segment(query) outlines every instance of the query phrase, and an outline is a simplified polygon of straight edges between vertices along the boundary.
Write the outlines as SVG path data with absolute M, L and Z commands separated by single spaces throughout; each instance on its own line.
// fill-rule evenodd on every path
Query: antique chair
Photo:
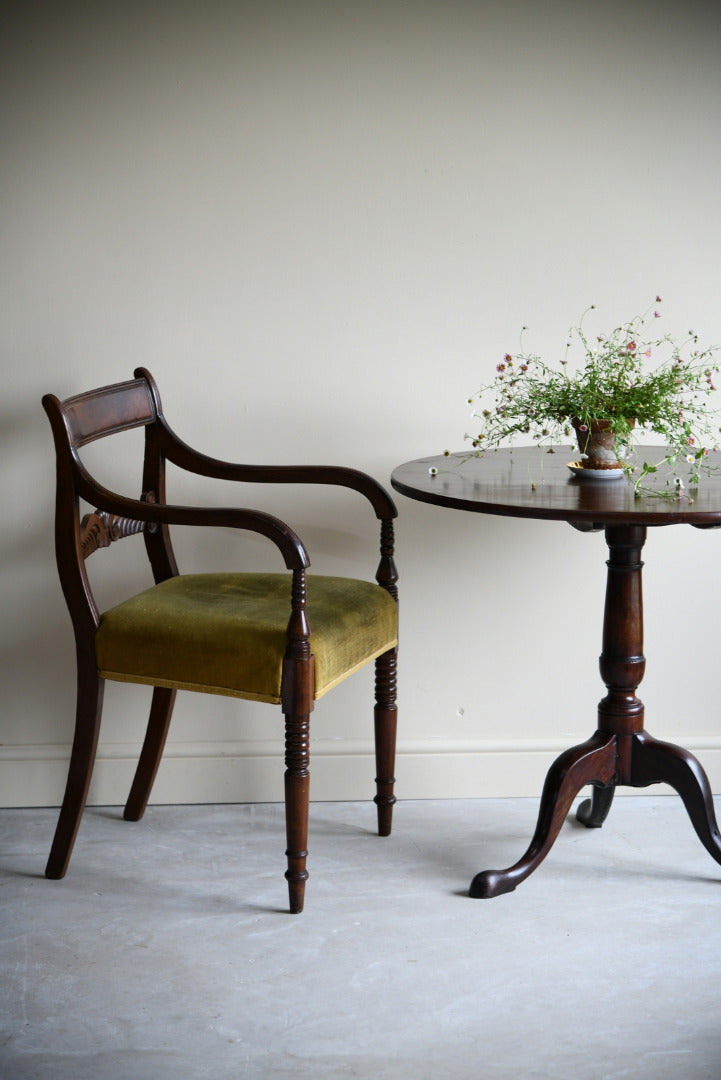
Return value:
M 285 789 L 288 883 L 291 913 L 302 911 L 305 890 L 309 797 L 309 719 L 315 700 L 365 663 L 375 661 L 376 802 L 379 835 L 390 835 L 393 803 L 396 714 L 397 599 L 393 544 L 394 504 L 382 487 L 368 475 L 347 468 L 316 466 L 259 466 L 225 463 L 195 451 L 176 436 L 164 418 L 158 388 L 149 372 L 139 367 L 134 379 L 61 400 L 50 394 L 43 398 L 55 441 L 57 472 L 55 537 L 58 571 L 75 632 L 78 677 L 76 723 L 67 784 L 45 876 L 64 877 L 85 804 L 96 752 L 105 680 L 147 684 L 154 687 L 147 731 L 123 817 L 136 822 L 144 813 L 163 751 L 178 688 L 280 704 L 285 720 Z M 280 519 L 252 509 L 178 506 L 166 502 L 166 461 L 201 476 L 249 482 L 339 485 L 367 497 L 380 523 L 380 559 L 375 582 L 305 574 L 311 561 L 299 537 Z M 170 538 L 169 525 L 229 527 L 261 534 L 277 547 L 288 572 L 179 574 Z M 91 590 L 84 561 L 95 551 L 131 534 L 142 534 L 155 585 L 100 613 Z M 141 426 L 146 430 L 141 497 L 135 500 L 112 492 L 98 482 L 81 461 L 78 451 L 90 442 Z M 81 518 L 80 499 L 93 509 Z

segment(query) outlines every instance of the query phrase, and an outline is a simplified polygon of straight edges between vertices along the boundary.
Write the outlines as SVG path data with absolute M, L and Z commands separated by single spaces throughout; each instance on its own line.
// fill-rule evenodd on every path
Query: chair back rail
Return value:
M 85 560 L 100 547 L 107 547 L 114 540 L 158 527 L 136 519 L 97 508 L 80 519 L 80 503 L 84 470 L 77 453 L 79 448 L 95 440 L 137 427 L 151 426 L 156 418 L 155 405 L 146 382 L 138 378 L 73 396 L 61 401 L 52 394 L 44 395 L 42 402 L 51 424 L 56 450 L 56 493 L 55 546 L 59 575 L 75 631 L 77 646 L 96 630 L 99 623 L 99 613 L 85 568 Z
M 155 404 L 146 380 L 141 378 L 100 388 L 67 399 L 61 404 L 72 446 L 77 448 L 97 439 L 123 431 L 153 423 L 156 418 Z

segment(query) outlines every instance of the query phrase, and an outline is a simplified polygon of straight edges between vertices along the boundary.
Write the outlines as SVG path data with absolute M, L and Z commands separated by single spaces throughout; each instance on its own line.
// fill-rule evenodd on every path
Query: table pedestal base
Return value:
M 644 730 L 644 707 L 635 692 L 644 674 L 641 554 L 646 538 L 645 526 L 619 525 L 605 527 L 609 552 L 602 653 L 600 659 L 601 675 L 608 691 L 598 708 L 598 730 L 588 741 L 565 751 L 551 766 L 544 785 L 536 830 L 526 853 L 517 863 L 502 871 L 481 871 L 473 880 L 469 894 L 475 898 L 488 898 L 509 892 L 532 873 L 549 852 L 578 792 L 588 784 L 594 785 L 593 799 L 582 802 L 577 819 L 589 828 L 600 827 L 609 812 L 616 785 L 643 787 L 662 782 L 670 785 L 680 794 L 700 841 L 715 860 L 721 864 L 721 837 L 716 820 L 710 786 L 705 772 L 694 756 L 680 747 L 654 739 Z
M 644 731 L 627 736 L 610 735 L 599 731 L 586 742 L 564 752 L 551 767 L 544 786 L 536 829 L 528 850 L 513 866 L 501 871 L 488 870 L 477 874 L 470 887 L 470 897 L 489 898 L 512 891 L 535 870 L 550 850 L 577 794 L 588 783 L 595 785 L 592 798 L 583 802 L 577 813 L 578 820 L 588 827 L 600 827 L 609 812 L 617 783 L 617 762 L 619 757 L 630 761 L 629 775 L 622 783 L 636 788 L 662 782 L 671 785 L 681 797 L 698 837 L 716 862 L 721 863 L 721 835 L 716 821 L 711 790 L 705 771 L 694 756 L 679 746 L 657 740 Z M 631 747 L 618 745 L 629 739 Z

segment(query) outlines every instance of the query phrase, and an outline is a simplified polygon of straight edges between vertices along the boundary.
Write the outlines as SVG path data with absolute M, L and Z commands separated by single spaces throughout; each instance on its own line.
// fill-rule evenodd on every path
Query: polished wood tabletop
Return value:
M 721 840 L 708 779 L 698 760 L 684 748 L 654 738 L 645 728 L 643 703 L 635 694 L 646 670 L 643 649 L 642 555 L 648 527 L 687 523 L 699 528 L 721 527 L 721 476 L 704 477 L 698 489 L 658 488 L 671 497 L 635 496 L 633 484 L 624 475 L 610 480 L 580 477 L 567 468 L 575 452 L 567 447 L 550 454 L 533 447 L 488 452 L 481 457 L 462 454 L 421 458 L 399 466 L 392 474 L 392 487 L 410 498 L 447 508 L 514 517 L 563 520 L 583 531 L 604 530 L 608 550 L 606 598 L 604 606 L 600 674 L 608 692 L 598 705 L 596 731 L 588 740 L 563 752 L 548 772 L 542 794 L 536 830 L 524 855 L 504 870 L 484 870 L 475 875 L 470 888 L 471 897 L 488 898 L 512 891 L 536 869 L 550 850 L 580 789 L 591 784 L 593 796 L 580 804 L 576 816 L 588 828 L 600 827 L 609 812 L 617 785 L 644 787 L 657 783 L 669 783 L 681 797 L 699 839 L 715 861 L 721 864 Z M 657 447 L 654 459 L 648 449 L 646 460 L 659 460 L 663 452 Z M 555 689 L 562 693 L 561 679 Z
M 661 473 L 649 478 L 659 492 L 671 497 L 635 496 L 633 484 L 625 477 L 593 480 L 575 475 L 567 466 L 575 457 L 571 446 L 557 448 L 553 454 L 533 446 L 487 452 L 480 457 L 463 453 L 420 458 L 398 466 L 392 473 L 391 483 L 396 490 L 413 499 L 452 508 L 498 515 L 569 521 L 589 526 L 628 523 L 648 526 L 687 523 L 702 527 L 721 525 L 721 473 L 703 479 L 697 489 L 684 488 L 680 498 L 660 479 Z M 647 461 L 658 460 L 662 455 L 662 448 L 645 448 Z

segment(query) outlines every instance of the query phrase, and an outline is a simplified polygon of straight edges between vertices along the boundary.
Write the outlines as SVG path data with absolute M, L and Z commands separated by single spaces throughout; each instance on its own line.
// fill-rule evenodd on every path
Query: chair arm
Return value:
M 220 460 L 204 454 L 191 447 L 175 434 L 160 414 L 159 421 L 163 436 L 162 450 L 168 461 L 185 470 L 196 474 L 218 479 L 262 483 L 293 483 L 341 486 L 359 492 L 370 502 L 379 520 L 394 519 L 397 515 L 397 510 L 393 501 L 382 485 L 369 475 L 358 470 L 340 466 L 284 465 L 267 466 L 233 463 Z
M 371 476 L 358 470 L 340 466 L 282 465 L 254 465 L 229 463 L 208 456 L 191 448 L 166 428 L 169 439 L 164 449 L 168 460 L 180 467 L 198 474 L 220 479 L 264 483 L 296 483 L 340 486 L 354 490 L 366 497 L 372 506 L 378 519 L 391 519 L 397 517 L 397 510 L 393 501 L 383 487 Z
M 263 535 L 274 543 L 281 553 L 287 568 L 291 570 L 306 569 L 311 563 L 306 549 L 299 537 L 287 524 L 275 517 L 264 512 L 243 508 L 182 506 L 165 503 L 154 503 L 131 499 L 113 492 L 96 483 L 76 458 L 79 495 L 100 510 L 150 524 L 226 527 L 249 530 Z

